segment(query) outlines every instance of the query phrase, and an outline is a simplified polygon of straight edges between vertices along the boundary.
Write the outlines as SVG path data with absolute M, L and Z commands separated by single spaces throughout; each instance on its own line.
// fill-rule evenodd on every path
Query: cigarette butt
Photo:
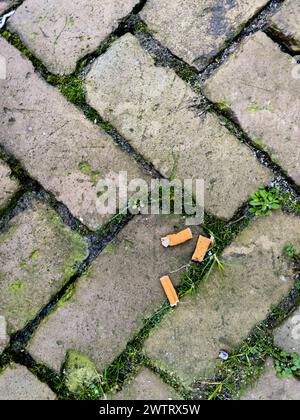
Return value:
M 203 262 L 203 261 L 212 242 L 212 240 L 203 236 L 200 235 L 197 244 L 196 249 L 192 258 L 193 261 L 196 262 Z
M 176 307 L 179 302 L 179 298 L 175 289 L 169 276 L 165 276 L 160 279 L 161 283 L 161 284 L 170 303 L 171 307 Z
M 164 247 L 173 247 L 184 243 L 192 239 L 194 237 L 190 228 L 188 228 L 176 234 L 171 234 L 166 236 L 168 237 L 161 238 L 161 242 Z

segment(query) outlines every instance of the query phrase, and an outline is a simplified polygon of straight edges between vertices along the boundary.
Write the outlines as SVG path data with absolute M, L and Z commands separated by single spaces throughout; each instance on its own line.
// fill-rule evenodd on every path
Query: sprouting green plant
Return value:
M 250 213 L 254 214 L 257 216 L 265 216 L 269 215 L 271 210 L 278 209 L 282 208 L 282 201 L 280 196 L 280 192 L 275 188 L 272 188 L 268 190 L 264 189 L 266 188 L 261 187 L 258 192 L 257 192 L 251 196 L 250 207 Z
M 295 246 L 291 245 L 286 245 L 283 250 L 284 255 L 291 258 L 294 258 L 299 256 L 299 252 Z
M 299 356 L 295 353 L 289 355 L 285 352 L 283 350 L 275 359 L 275 367 L 277 375 L 280 378 L 296 376 L 300 375 L 300 360 Z

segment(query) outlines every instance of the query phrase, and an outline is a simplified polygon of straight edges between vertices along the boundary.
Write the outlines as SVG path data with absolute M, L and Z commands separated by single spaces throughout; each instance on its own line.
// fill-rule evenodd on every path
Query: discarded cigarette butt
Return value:
M 212 240 L 203 236 L 200 235 L 198 241 L 196 249 L 192 258 L 193 261 L 196 262 L 203 262 L 203 261 L 212 242 Z
M 188 228 L 176 234 L 170 234 L 163 238 L 161 238 L 161 242 L 164 247 L 173 247 L 184 243 L 192 239 L 194 237 L 190 228 Z
M 176 307 L 179 302 L 179 298 L 175 289 L 169 276 L 165 276 L 160 279 L 161 283 L 161 284 L 170 303 L 171 307 Z

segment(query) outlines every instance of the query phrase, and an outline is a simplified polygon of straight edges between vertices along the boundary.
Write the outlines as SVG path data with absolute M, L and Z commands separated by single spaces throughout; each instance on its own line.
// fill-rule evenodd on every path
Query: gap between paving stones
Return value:
M 274 2 L 273 1 L 273 3 L 274 3 Z

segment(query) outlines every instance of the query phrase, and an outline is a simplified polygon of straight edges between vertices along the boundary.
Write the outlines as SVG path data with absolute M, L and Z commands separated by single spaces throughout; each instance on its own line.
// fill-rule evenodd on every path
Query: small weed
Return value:
M 292 245 L 286 245 L 283 250 L 284 255 L 291 258 L 297 258 L 299 255 L 299 251 Z
M 298 355 L 294 353 L 290 355 L 283 351 L 282 351 L 275 357 L 274 357 L 276 373 L 279 378 L 291 377 L 296 376 L 300 376 L 300 359 Z
M 258 192 L 257 192 L 251 196 L 250 207 L 250 213 L 254 214 L 257 216 L 266 216 L 270 214 L 271 210 L 278 209 L 282 208 L 282 200 L 280 196 L 280 192 L 276 188 L 272 188 L 267 191 L 265 188 L 261 187 Z

